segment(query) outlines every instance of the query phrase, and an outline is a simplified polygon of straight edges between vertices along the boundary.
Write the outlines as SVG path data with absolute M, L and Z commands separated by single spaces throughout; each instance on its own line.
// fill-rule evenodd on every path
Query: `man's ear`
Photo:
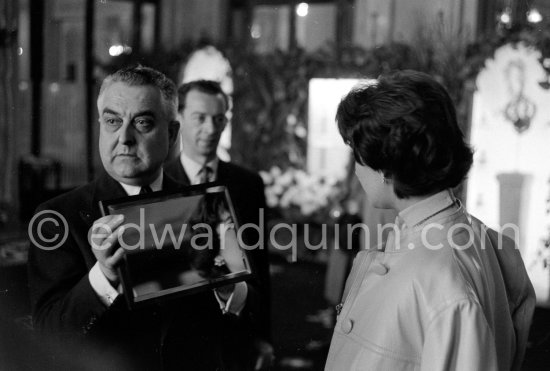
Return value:
M 175 120 L 171 120 L 169 124 L 169 143 L 170 147 L 172 147 L 176 141 L 178 137 L 179 133 L 180 125 L 179 121 Z

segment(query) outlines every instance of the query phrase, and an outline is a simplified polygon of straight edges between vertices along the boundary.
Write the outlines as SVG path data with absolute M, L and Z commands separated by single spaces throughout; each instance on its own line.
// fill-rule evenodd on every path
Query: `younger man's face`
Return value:
M 178 117 L 181 123 L 181 127 L 180 134 L 184 153 L 197 162 L 202 163 L 212 160 L 215 156 L 219 141 L 222 133 L 227 123 L 226 111 L 227 109 L 223 96 L 219 94 L 215 95 L 204 93 L 197 90 L 191 90 L 186 96 L 183 111 L 179 113 Z

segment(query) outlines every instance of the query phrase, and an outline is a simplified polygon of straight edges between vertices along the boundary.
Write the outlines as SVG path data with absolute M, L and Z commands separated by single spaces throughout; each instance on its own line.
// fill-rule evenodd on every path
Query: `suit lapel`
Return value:
M 124 197 L 127 195 L 123 188 L 117 181 L 110 177 L 107 173 L 103 172 L 98 179 L 97 179 L 92 183 L 90 203 L 86 207 L 79 211 L 79 215 L 87 225 L 91 226 L 93 222 L 102 216 L 99 206 L 99 201 Z
M 165 172 L 163 178 L 163 188 L 161 189 L 169 191 L 175 190 L 181 187 L 181 184 L 177 183 L 172 177 Z
M 179 156 L 176 159 L 165 165 L 165 175 L 168 173 L 175 181 L 183 185 L 187 186 L 191 184 L 191 183 L 184 169 Z
M 218 164 L 217 177 L 217 181 L 224 182 L 228 183 L 231 179 L 229 165 L 228 163 L 223 161 L 219 160 Z

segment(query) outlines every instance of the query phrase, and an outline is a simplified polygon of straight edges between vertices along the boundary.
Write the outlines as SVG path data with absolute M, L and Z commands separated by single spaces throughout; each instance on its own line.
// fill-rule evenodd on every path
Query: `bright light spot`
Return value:
M 335 219 L 340 217 L 342 213 L 341 210 L 336 209 L 331 211 L 331 217 Z
M 261 30 L 260 25 L 256 24 L 253 24 L 251 28 L 251 37 L 255 39 L 259 39 L 261 36 Z
M 28 90 L 29 86 L 29 84 L 25 81 L 20 81 L 19 85 L 19 89 L 22 91 L 24 91 Z
M 509 24 L 511 20 L 510 14 L 506 12 L 503 12 L 500 16 L 500 22 L 504 24 Z
M 293 114 L 289 114 L 287 117 L 287 124 L 292 126 L 296 125 L 297 121 L 297 119 L 295 115 Z
M 124 46 L 122 45 L 112 45 L 109 49 L 109 55 L 114 57 L 115 56 L 119 56 L 124 53 Z
M 309 7 L 307 3 L 299 3 L 296 9 L 297 16 L 304 17 L 308 15 L 308 13 Z
M 20 57 L 23 53 L 23 48 L 22 47 L 18 47 L 18 52 L 17 52 Z
M 109 55 L 115 57 L 115 56 L 119 56 L 123 54 L 130 54 L 132 53 L 132 49 L 129 45 L 115 44 L 117 45 L 112 45 L 109 49 Z
M 511 9 L 508 7 L 506 7 L 498 17 L 498 21 L 503 24 L 505 24 L 507 25 L 511 23 Z
M 60 87 L 58 83 L 51 83 L 49 87 L 50 92 L 53 94 L 58 93 L 60 89 Z
M 304 127 L 300 126 L 297 126 L 295 130 L 295 135 L 300 138 L 305 138 L 307 135 L 307 131 Z
M 541 22 L 543 18 L 539 11 L 535 8 L 532 8 L 527 14 L 527 18 L 530 23 L 537 23 Z

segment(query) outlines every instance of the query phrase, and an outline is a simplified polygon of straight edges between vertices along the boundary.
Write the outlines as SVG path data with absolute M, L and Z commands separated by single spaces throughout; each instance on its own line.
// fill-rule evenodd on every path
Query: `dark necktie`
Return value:
M 206 165 L 199 171 L 199 183 L 205 183 L 210 182 L 213 172 L 212 168 Z
M 140 194 L 144 194 L 151 193 L 152 192 L 152 188 L 151 190 L 150 186 L 143 186 L 145 187 L 141 187 L 139 194 L 142 195 Z

